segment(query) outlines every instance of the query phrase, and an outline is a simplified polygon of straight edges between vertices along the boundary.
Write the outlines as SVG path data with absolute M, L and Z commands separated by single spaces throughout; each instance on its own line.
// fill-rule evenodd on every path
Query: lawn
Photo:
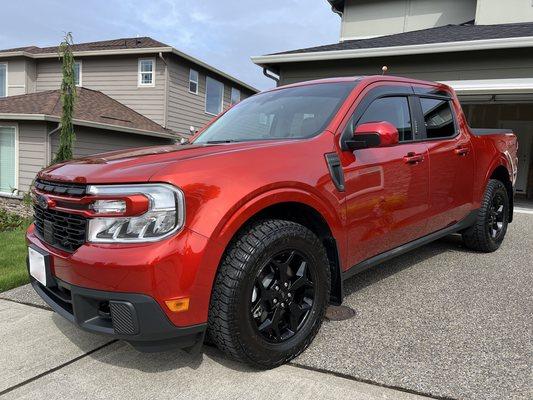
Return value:
M 24 235 L 26 230 L 19 228 L 14 230 L 0 232 L 0 292 L 2 292 L 29 282 L 26 264 L 26 256 L 27 252 Z

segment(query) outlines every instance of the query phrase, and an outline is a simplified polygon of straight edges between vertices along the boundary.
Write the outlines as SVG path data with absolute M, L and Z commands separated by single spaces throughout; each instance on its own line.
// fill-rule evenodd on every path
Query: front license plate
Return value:
M 46 286 L 47 282 L 46 278 L 47 274 L 46 273 L 46 269 L 45 256 L 32 248 L 28 246 L 29 264 L 29 274 L 43 285 Z

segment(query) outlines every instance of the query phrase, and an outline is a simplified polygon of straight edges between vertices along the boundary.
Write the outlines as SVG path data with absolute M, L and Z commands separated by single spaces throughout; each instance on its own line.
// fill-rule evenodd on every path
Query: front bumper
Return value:
M 31 278 L 31 285 L 40 296 L 54 311 L 86 331 L 110 336 L 114 338 L 126 340 L 139 350 L 148 352 L 161 351 L 173 348 L 193 348 L 202 344 L 207 324 L 201 324 L 185 327 L 178 327 L 171 323 L 157 302 L 151 297 L 143 294 L 114 292 L 90 289 L 71 285 L 56 278 L 52 278 L 51 283 L 46 287 Z

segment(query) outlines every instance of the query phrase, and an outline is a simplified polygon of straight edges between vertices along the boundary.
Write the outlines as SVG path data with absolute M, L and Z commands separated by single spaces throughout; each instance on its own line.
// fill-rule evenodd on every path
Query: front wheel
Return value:
M 243 230 L 231 244 L 220 266 L 215 282 L 210 306 L 208 326 L 210 340 L 233 358 L 261 368 L 273 368 L 291 360 L 305 350 L 316 334 L 321 324 L 329 298 L 330 282 L 330 271 L 325 249 L 319 239 L 307 228 L 297 223 L 281 220 L 265 220 L 256 223 Z
M 509 199 L 507 190 L 502 182 L 494 179 L 490 179 L 487 185 L 482 202 L 481 207 L 478 212 L 475 223 L 463 233 L 463 241 L 468 248 L 478 251 L 487 252 L 493 252 L 499 248 L 505 236 L 507 230 L 509 217 Z

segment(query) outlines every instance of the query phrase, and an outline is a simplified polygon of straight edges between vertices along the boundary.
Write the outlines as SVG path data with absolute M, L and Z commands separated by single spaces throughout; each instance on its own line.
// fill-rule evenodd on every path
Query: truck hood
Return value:
M 255 141 L 247 142 L 216 144 L 206 144 L 174 145 L 148 147 L 97 154 L 92 156 L 76 159 L 63 163 L 53 165 L 43 170 L 38 174 L 38 178 L 46 180 L 82 183 L 132 183 L 147 182 L 155 173 L 169 165 L 187 159 L 205 157 L 215 154 L 244 151 L 248 149 L 273 145 L 279 141 Z

